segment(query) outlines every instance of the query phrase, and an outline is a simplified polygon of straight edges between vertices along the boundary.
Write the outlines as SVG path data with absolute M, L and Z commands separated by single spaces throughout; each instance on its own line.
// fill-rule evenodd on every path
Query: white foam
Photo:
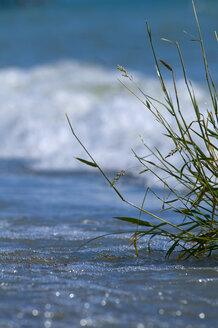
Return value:
M 72 135 L 66 120 L 65 113 L 69 115 L 73 126 L 78 135 L 95 158 L 105 169 L 113 169 L 117 170 L 124 169 L 138 164 L 131 152 L 131 148 L 135 148 L 143 155 L 144 149 L 138 137 L 140 133 L 148 145 L 152 147 L 157 146 L 161 151 L 166 152 L 170 151 L 168 141 L 162 136 L 160 127 L 146 108 L 115 79 L 120 76 L 119 72 L 92 65 L 75 62 L 60 62 L 52 65 L 42 66 L 27 70 L 14 68 L 0 70 L 0 138 L 1 142 L 0 153 L 0 158 L 22 158 L 34 160 L 33 165 L 38 168 L 49 169 L 76 169 L 84 167 L 72 157 L 75 156 L 85 158 L 84 151 Z M 161 90 L 157 79 L 137 74 L 133 74 L 145 92 L 156 97 L 160 96 Z M 192 110 L 187 95 L 184 91 L 183 82 L 179 81 L 178 86 L 182 101 L 182 109 L 187 116 L 191 115 Z M 207 101 L 206 92 L 198 85 L 196 89 L 198 101 L 203 105 Z

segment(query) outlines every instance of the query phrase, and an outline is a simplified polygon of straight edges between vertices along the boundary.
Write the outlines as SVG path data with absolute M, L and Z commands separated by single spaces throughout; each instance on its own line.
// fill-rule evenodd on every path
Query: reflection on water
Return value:
M 137 215 L 132 209 L 124 207 L 98 175 L 84 173 L 56 172 L 30 172 L 24 166 L 10 163 L 10 170 L 6 170 L 1 162 L 0 189 L 0 264 L 0 327 L 130 327 L 143 328 L 152 327 L 216 327 L 216 317 L 218 302 L 216 290 L 218 277 L 217 255 L 210 259 L 194 260 L 178 263 L 174 259 L 166 260 L 163 251 L 167 246 L 167 240 L 154 240 L 151 255 L 147 254 L 146 243 L 140 243 L 140 256 L 136 259 L 134 251 L 130 246 L 129 234 L 111 235 L 85 244 L 91 238 L 115 231 L 127 231 L 133 228 L 111 218 L 117 215 Z M 143 195 L 144 186 L 133 184 L 131 178 L 120 184 L 122 189 L 129 199 L 140 200 Z M 150 210 L 155 209 L 156 204 L 149 201 Z M 85 245 L 78 250 L 81 243 Z

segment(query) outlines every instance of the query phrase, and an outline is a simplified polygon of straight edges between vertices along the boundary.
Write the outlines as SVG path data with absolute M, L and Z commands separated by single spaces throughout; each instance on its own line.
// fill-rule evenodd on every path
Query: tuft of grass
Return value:
M 202 55 L 206 82 L 211 103 L 205 114 L 201 110 L 198 104 L 193 86 L 188 79 L 181 51 L 178 43 L 163 38 L 163 40 L 174 45 L 178 53 L 183 73 L 184 82 L 190 99 L 195 117 L 193 121 L 188 123 L 183 114 L 178 93 L 174 70 L 169 64 L 157 57 L 153 43 L 150 26 L 147 22 L 146 25 L 158 77 L 165 100 L 161 101 L 146 94 L 140 87 L 135 84 L 133 77 L 129 75 L 126 69 L 118 65 L 117 69 L 121 71 L 123 77 L 129 79 L 137 88 L 141 96 L 132 91 L 124 82 L 120 80 L 121 84 L 131 92 L 152 114 L 163 128 L 166 141 L 170 140 L 173 146 L 167 155 L 162 154 L 157 148 L 152 149 L 140 138 L 150 156 L 140 156 L 133 151 L 134 155 L 142 167 L 140 174 L 151 174 L 161 182 L 164 190 L 163 197 L 158 196 L 151 187 L 147 189 L 141 206 L 140 207 L 125 199 L 116 186 L 119 178 L 126 173 L 122 170 L 112 182 L 76 135 L 67 115 L 68 122 L 74 136 L 79 142 L 91 161 L 76 158 L 85 164 L 98 169 L 122 201 L 139 210 L 139 218 L 121 217 L 115 218 L 138 226 L 132 237 L 131 245 L 133 244 L 138 255 L 137 241 L 145 236 L 149 236 L 148 249 L 149 251 L 151 239 L 156 236 L 163 236 L 168 238 L 171 242 L 166 254 L 168 258 L 175 250 L 179 250 L 178 260 L 203 254 L 210 256 L 212 252 L 218 249 L 218 180 L 218 128 L 217 124 L 218 120 L 217 94 L 215 84 L 209 69 L 195 6 L 192 0 L 193 9 L 199 36 L 194 40 L 199 43 Z M 184 218 L 180 224 L 175 224 L 145 209 L 144 205 L 148 191 L 152 192 L 155 197 L 162 201 L 162 211 L 171 210 Z M 172 79 L 175 103 L 172 99 L 166 85 L 162 72 L 162 68 L 170 72 Z M 156 219 L 158 223 L 152 223 L 141 218 L 142 212 Z M 164 112 L 172 117 L 175 128 L 170 125 Z M 179 164 L 173 164 L 172 158 L 176 156 L 179 160 Z M 168 177 L 172 178 L 173 183 L 169 181 Z M 216 40 L 217 35 L 215 31 Z

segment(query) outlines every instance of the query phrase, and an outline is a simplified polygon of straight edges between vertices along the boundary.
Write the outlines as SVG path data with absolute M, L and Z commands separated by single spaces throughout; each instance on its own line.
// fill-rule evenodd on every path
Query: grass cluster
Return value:
M 163 40 L 172 43 L 176 47 L 181 64 L 185 84 L 192 106 L 195 119 L 189 123 L 185 118 L 180 103 L 174 71 L 170 65 L 162 60 L 158 60 L 153 44 L 151 30 L 147 23 L 147 30 L 155 62 L 157 73 L 164 97 L 164 101 L 151 97 L 145 93 L 137 86 L 140 96 L 134 92 L 124 83 L 120 81 L 130 92 L 134 94 L 153 115 L 163 128 L 166 142 L 170 141 L 174 145 L 167 155 L 162 154 L 157 148 L 151 149 L 142 141 L 149 155 L 141 157 L 133 151 L 134 155 L 142 166 L 140 174 L 151 174 L 163 184 L 164 193 L 162 198 L 149 188 L 153 195 L 162 201 L 162 210 L 172 210 L 177 214 L 183 217 L 180 224 L 175 224 L 146 210 L 144 206 L 147 190 L 141 207 L 126 200 L 114 184 L 124 174 L 123 170 L 112 182 L 76 135 L 68 118 L 69 123 L 73 134 L 90 158 L 90 161 L 76 158 L 85 164 L 99 169 L 102 174 L 120 198 L 124 202 L 138 209 L 139 213 L 139 218 L 117 217 L 117 219 L 137 225 L 132 240 L 138 255 L 137 240 L 145 236 L 149 236 L 149 248 L 151 238 L 158 236 L 167 237 L 171 242 L 166 256 L 170 256 L 175 249 L 180 251 L 178 259 L 205 254 L 209 256 L 218 248 L 218 222 L 217 218 L 218 210 L 218 159 L 217 155 L 218 147 L 218 129 L 217 124 L 218 118 L 217 95 L 215 84 L 209 69 L 195 6 L 192 0 L 193 9 L 198 30 L 198 36 L 196 40 L 200 46 L 210 100 L 210 108 L 203 113 L 199 107 L 192 84 L 188 79 L 179 44 L 166 39 Z M 161 68 L 169 71 L 172 77 L 174 101 L 172 99 L 166 85 Z M 133 79 L 123 67 L 117 66 L 123 76 L 129 79 L 134 83 Z M 141 213 L 146 213 L 157 220 L 156 224 L 142 218 Z M 175 125 L 169 125 L 166 113 L 172 117 Z M 173 164 L 172 157 L 180 158 L 177 165 Z M 173 183 L 169 181 L 168 177 L 173 178 Z

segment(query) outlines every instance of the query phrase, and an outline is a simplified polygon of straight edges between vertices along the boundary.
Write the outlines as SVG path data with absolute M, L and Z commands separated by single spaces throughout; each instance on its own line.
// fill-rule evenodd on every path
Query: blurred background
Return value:
M 117 79 L 121 75 L 116 69 L 117 65 L 122 65 L 128 70 L 146 93 L 159 97 L 161 93 L 157 80 L 154 62 L 147 35 L 145 22 L 149 21 L 158 57 L 170 64 L 175 70 L 184 110 L 188 116 L 191 110 L 183 85 L 181 70 L 176 50 L 172 45 L 159 40 L 164 37 L 174 41 L 179 41 L 188 73 L 196 88 L 196 95 L 201 106 L 208 109 L 207 96 L 204 81 L 204 73 L 199 43 L 191 42 L 192 36 L 182 31 L 198 36 L 192 8 L 191 0 L 174 1 L 168 0 L 43 0 L 0 0 L 0 161 L 19 161 L 30 167 L 37 169 L 75 169 L 82 166 L 73 159 L 73 155 L 83 157 L 83 152 L 70 133 L 64 113 L 68 114 L 76 131 L 86 145 L 104 167 L 110 170 L 125 169 L 133 164 L 130 147 L 141 150 L 138 135 L 142 134 L 150 146 L 158 146 L 163 152 L 168 150 L 152 117 L 146 112 L 141 104 L 121 86 Z M 211 71 L 216 81 L 217 47 L 213 31 L 218 28 L 217 17 L 218 2 L 214 0 L 195 0 L 198 13 Z M 170 85 L 170 76 L 166 76 Z

